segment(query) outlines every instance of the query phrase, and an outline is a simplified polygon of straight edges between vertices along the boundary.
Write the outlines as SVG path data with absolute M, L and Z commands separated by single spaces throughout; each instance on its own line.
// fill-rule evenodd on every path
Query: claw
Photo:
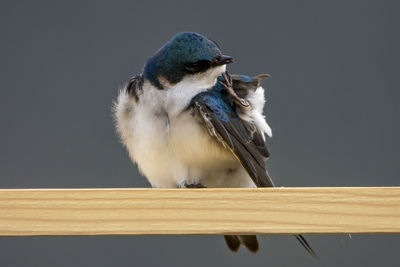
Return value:
M 226 89 L 228 87 L 232 88 L 232 79 L 228 72 L 227 71 L 222 74 L 222 75 L 224 79 L 224 83 L 225 81 L 224 85 Z
M 243 108 L 250 108 L 250 103 L 245 99 L 238 96 L 233 89 L 233 84 L 232 79 L 228 72 L 227 71 L 222 74 L 224 81 L 225 82 L 220 82 L 231 96 L 232 96 L 236 104 Z

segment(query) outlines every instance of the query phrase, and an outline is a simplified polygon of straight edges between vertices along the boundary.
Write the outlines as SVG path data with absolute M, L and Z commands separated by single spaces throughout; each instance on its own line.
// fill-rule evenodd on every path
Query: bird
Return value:
M 266 142 L 267 136 L 272 138 L 272 132 L 263 113 L 265 102 L 264 90 L 261 86 L 261 81 L 270 76 L 264 73 L 253 77 L 244 75 L 230 75 L 226 70 L 227 64 L 233 63 L 233 58 L 223 54 L 218 43 L 194 32 L 180 32 L 175 35 L 156 52 L 144 65 L 142 73 L 131 78 L 120 91 L 114 103 L 113 110 L 116 130 L 122 143 L 126 148 L 132 161 L 137 164 L 139 170 L 154 188 L 167 188 L 270 187 L 274 184 L 266 168 L 266 162 L 270 155 Z M 258 252 L 259 246 L 256 235 L 224 235 L 225 241 L 231 251 L 236 252 L 242 244 L 251 252 Z M 316 254 L 303 236 L 295 234 L 296 238 L 313 257 L 317 258 Z

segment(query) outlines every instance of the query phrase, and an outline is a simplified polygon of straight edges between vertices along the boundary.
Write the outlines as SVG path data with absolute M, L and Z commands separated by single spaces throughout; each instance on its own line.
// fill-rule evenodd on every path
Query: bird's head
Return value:
M 148 61 L 144 67 L 143 73 L 145 78 L 149 80 L 153 85 L 160 89 L 164 89 L 169 86 L 178 83 L 184 78 L 189 77 L 196 81 L 201 81 L 203 78 L 205 84 L 215 82 L 218 76 L 222 74 L 225 70 L 226 64 L 233 62 L 233 58 L 222 54 L 219 47 L 216 43 L 197 33 L 189 32 L 182 32 L 177 34 L 154 54 Z

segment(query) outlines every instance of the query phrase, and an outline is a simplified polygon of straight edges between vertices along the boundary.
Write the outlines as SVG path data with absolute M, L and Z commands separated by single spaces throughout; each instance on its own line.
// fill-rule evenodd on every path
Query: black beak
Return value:
M 217 58 L 214 63 L 215 66 L 218 66 L 231 63 L 233 62 L 233 58 L 229 56 L 223 55 L 222 56 Z

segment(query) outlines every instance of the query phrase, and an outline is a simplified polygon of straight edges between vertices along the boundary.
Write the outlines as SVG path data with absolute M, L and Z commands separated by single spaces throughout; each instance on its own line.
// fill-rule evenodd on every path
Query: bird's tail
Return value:
M 319 258 L 307 241 L 302 235 L 294 235 L 295 237 L 300 243 L 307 251 L 315 260 L 319 261 Z
M 307 241 L 302 235 L 294 235 L 295 237 L 306 250 L 315 260 L 319 261 L 319 258 Z M 268 181 L 269 181 L 270 186 L 273 187 L 275 186 L 272 179 L 269 174 L 267 170 L 265 173 L 267 180 Z
M 237 252 L 241 244 L 243 244 L 247 249 L 253 253 L 257 253 L 259 246 L 258 241 L 256 235 L 225 235 L 224 237 L 227 245 L 231 251 L 236 252 Z
M 225 235 L 224 237 L 227 245 L 232 252 L 237 252 L 241 244 L 245 246 L 247 249 L 253 253 L 257 253 L 259 246 L 258 241 L 256 235 Z M 319 261 L 319 258 L 307 241 L 302 235 L 294 235 L 295 237 L 306 250 L 315 260 Z

